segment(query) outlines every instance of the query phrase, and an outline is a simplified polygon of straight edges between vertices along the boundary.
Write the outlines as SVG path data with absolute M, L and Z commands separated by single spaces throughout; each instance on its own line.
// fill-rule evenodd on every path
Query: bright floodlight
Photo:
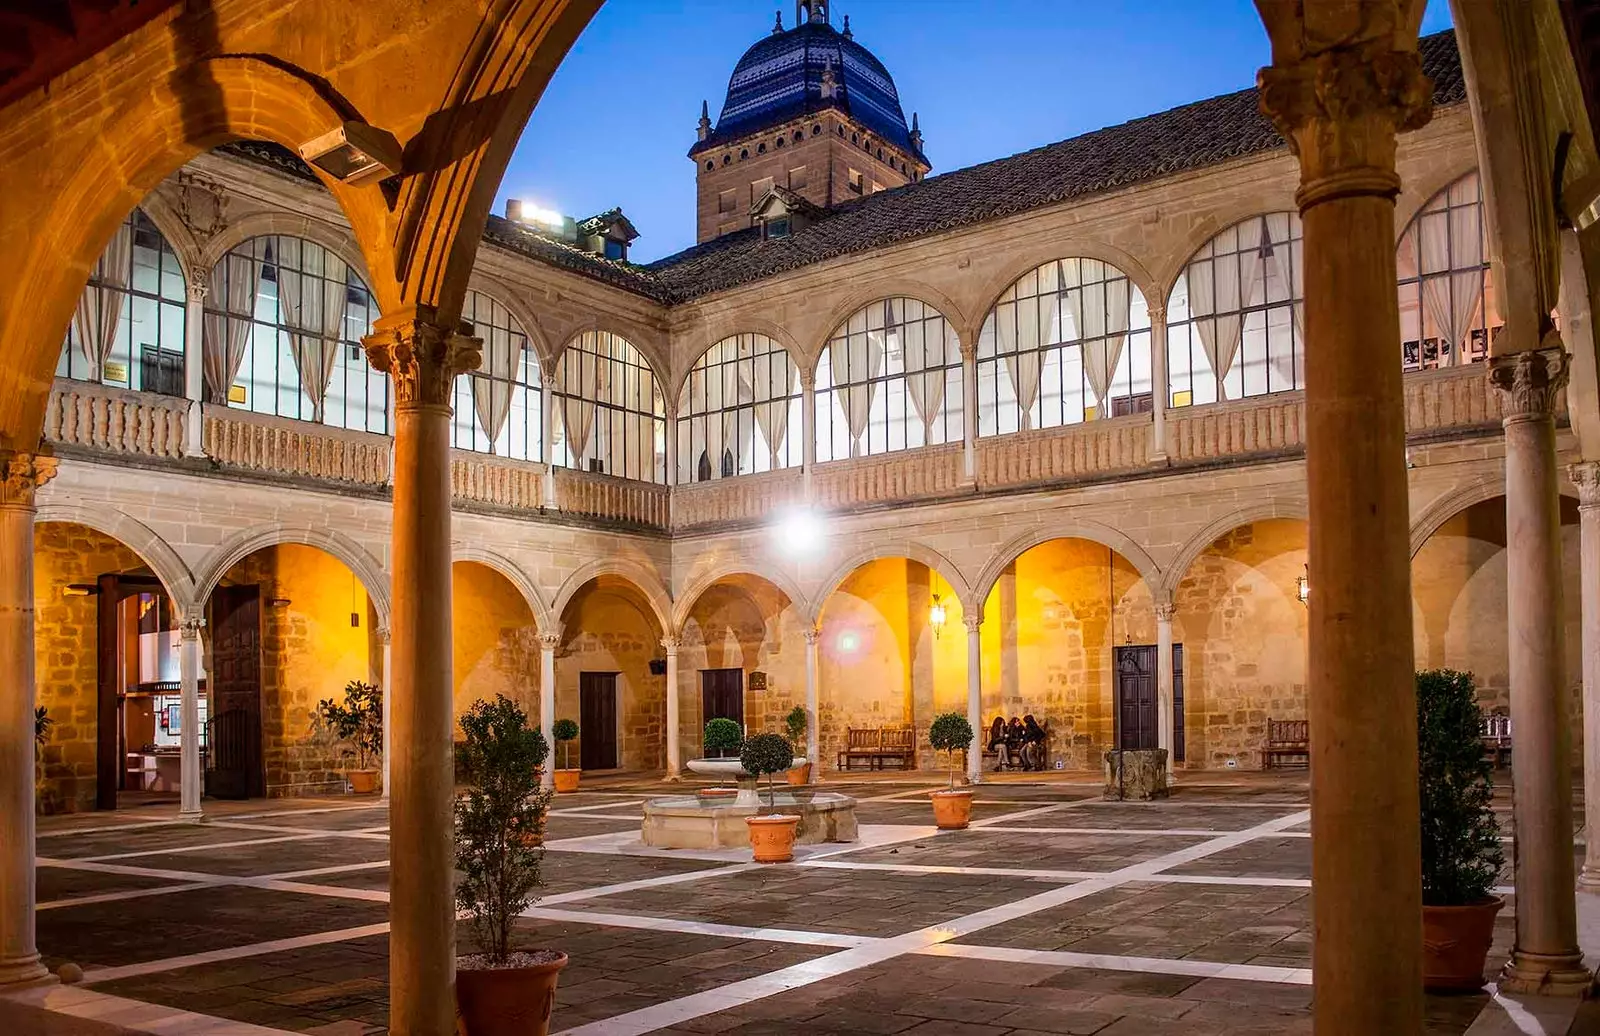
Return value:
M 780 551 L 795 556 L 804 556 L 814 553 L 821 545 L 824 533 L 822 521 L 816 513 L 808 509 L 798 508 L 785 512 L 774 526 L 773 533 Z

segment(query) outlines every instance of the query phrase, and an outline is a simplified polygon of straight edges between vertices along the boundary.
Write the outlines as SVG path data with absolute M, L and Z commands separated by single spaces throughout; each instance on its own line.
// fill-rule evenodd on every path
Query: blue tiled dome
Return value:
M 774 33 L 756 43 L 740 59 L 730 79 L 727 96 L 713 132 L 691 152 L 698 153 L 756 133 L 796 117 L 834 107 L 845 112 L 879 138 L 921 159 L 920 149 L 914 145 L 891 75 L 873 54 L 819 16 L 815 16 L 792 29 Z M 822 79 L 831 62 L 836 84 L 835 97 L 823 99 Z

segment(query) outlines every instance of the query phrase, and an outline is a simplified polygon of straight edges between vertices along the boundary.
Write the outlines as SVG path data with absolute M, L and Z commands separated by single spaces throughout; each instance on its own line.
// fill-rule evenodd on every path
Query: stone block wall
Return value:
M 618 765 L 623 770 L 655 770 L 665 766 L 665 678 L 649 673 L 649 661 L 665 656 L 660 644 L 662 634 L 645 601 L 633 592 L 597 582 L 580 591 L 568 606 L 562 620 L 566 638 L 556 657 L 556 718 L 570 718 L 582 724 L 580 705 L 580 676 L 583 671 L 618 673 Z M 577 765 L 583 733 L 571 746 L 573 767 Z
M 452 569 L 452 634 L 454 673 L 454 714 L 459 718 L 479 699 L 491 701 L 500 693 L 521 705 L 535 726 L 539 721 L 540 650 L 534 616 L 518 590 L 501 574 L 477 562 L 457 562 Z

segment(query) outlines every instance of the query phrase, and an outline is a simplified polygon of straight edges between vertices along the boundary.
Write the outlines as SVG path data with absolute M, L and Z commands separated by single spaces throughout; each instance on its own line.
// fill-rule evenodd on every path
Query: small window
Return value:
M 767 146 L 765 142 L 763 142 L 758 145 L 758 154 L 764 154 L 767 150 Z
M 812 128 L 812 136 L 816 136 L 821 134 L 822 130 L 822 126 L 819 124 L 814 124 Z
M 786 141 L 784 137 L 780 136 L 775 141 L 775 147 L 781 148 L 781 147 L 785 146 Z
M 708 160 L 706 164 L 706 171 L 713 171 L 715 168 L 715 164 L 714 160 Z
M 764 234 L 768 239 L 789 237 L 791 224 L 788 217 L 782 217 L 769 220 L 764 223 Z
M 749 158 L 749 153 L 748 149 L 741 149 L 740 156 L 739 156 L 741 160 L 745 160 Z
M 606 258 L 614 260 L 625 260 L 627 257 L 627 246 L 623 242 L 607 238 L 604 244 L 604 254 Z
M 723 160 L 723 165 L 726 166 L 730 164 L 732 160 L 731 152 L 730 154 L 725 154 Z

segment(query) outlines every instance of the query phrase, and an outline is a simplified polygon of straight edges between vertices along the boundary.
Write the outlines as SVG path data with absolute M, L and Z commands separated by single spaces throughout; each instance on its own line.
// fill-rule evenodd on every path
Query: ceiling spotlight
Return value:
M 339 127 L 300 146 L 299 153 L 306 161 L 339 181 L 351 185 L 359 185 L 398 175 L 401 169 L 401 148 L 392 133 L 362 122 L 348 120 Z

